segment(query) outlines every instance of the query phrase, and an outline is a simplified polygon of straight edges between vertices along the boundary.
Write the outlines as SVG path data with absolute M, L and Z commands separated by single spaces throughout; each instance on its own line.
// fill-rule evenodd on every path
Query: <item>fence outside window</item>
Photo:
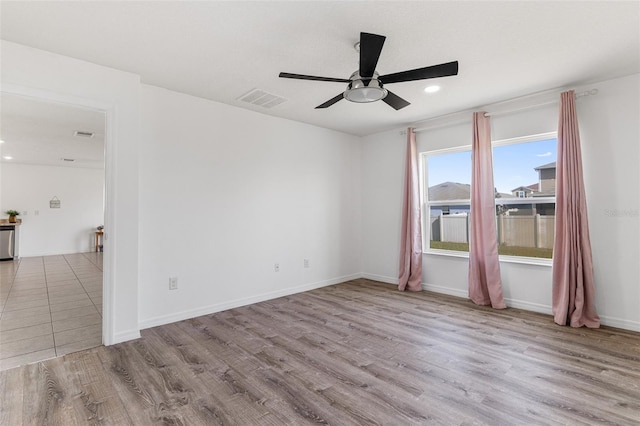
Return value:
M 532 257 L 551 258 L 554 241 L 555 229 L 555 199 L 546 197 L 537 200 L 533 199 L 515 199 L 499 200 L 503 203 L 496 205 L 496 223 L 499 254 Z M 434 249 L 460 251 L 468 251 L 470 225 L 469 204 L 463 204 L 429 203 L 428 231 L 430 236 L 428 248 Z

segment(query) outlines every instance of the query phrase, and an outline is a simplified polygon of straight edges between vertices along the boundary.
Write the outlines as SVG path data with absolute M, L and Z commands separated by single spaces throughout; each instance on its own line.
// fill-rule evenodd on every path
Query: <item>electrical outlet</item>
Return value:
M 176 277 L 170 277 L 169 282 L 169 290 L 177 290 L 178 288 L 178 278 Z
M 275 263 L 274 266 L 274 270 L 275 272 L 279 272 L 280 268 L 279 263 Z
M 310 264 L 309 259 L 304 259 L 304 268 L 309 268 L 310 266 Z

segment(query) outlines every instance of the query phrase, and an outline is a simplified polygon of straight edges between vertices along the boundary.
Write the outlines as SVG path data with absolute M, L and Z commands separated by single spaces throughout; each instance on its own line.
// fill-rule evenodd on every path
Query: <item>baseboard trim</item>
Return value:
M 431 284 L 426 283 L 422 283 L 422 289 L 428 291 L 460 297 L 464 298 L 468 298 L 468 294 L 467 290 L 462 290 Z
M 87 250 L 81 251 L 76 250 L 70 251 L 50 251 L 44 252 L 28 253 L 24 253 L 20 250 L 19 256 L 20 258 L 31 257 L 42 257 L 46 256 L 65 255 L 80 254 L 87 253 L 91 253 L 95 252 L 95 248 L 88 248 Z
M 543 314 L 552 315 L 552 307 L 548 305 L 541 304 L 524 301 L 516 299 L 506 298 L 504 300 L 508 307 L 520 309 Z
M 508 307 L 516 308 L 539 313 L 547 314 L 551 314 L 551 307 L 546 305 L 529 302 L 510 298 L 505 298 L 504 300 Z M 448 287 L 425 283 L 423 283 L 422 286 L 423 290 L 432 291 L 438 293 L 459 297 L 467 299 L 469 298 L 467 289 L 463 290 Z
M 399 280 L 396 278 L 373 274 L 363 273 L 362 275 L 361 273 L 361 278 L 369 279 L 370 280 L 377 281 L 390 284 L 398 285 Z
M 548 305 L 536 303 L 510 298 L 505 298 L 505 303 L 510 307 L 548 315 L 552 315 L 552 307 Z M 640 322 L 614 317 L 600 315 L 601 325 L 623 329 L 627 330 L 640 332 Z M 422 283 L 423 290 L 465 298 L 468 298 L 468 291 L 426 283 Z
M 140 330 L 128 330 L 116 333 L 115 333 L 112 340 L 109 344 L 114 344 L 121 343 L 127 341 L 138 339 L 141 337 Z
M 356 273 L 335 278 L 302 285 L 265 293 L 254 296 L 243 298 L 206 306 L 162 316 L 155 317 L 143 320 L 139 322 L 140 330 L 184 320 L 244 306 L 294 294 L 319 288 L 337 284 L 355 279 L 362 278 L 363 273 Z
M 619 328 L 632 331 L 640 332 L 640 322 L 628 320 L 620 318 L 608 316 L 600 316 L 601 324 L 611 327 Z

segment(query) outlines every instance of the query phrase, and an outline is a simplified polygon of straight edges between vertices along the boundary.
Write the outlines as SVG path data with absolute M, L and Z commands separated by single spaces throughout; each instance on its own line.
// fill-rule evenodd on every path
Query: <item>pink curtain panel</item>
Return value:
M 477 305 L 490 305 L 497 310 L 506 308 L 503 296 L 498 251 L 495 212 L 495 189 L 493 179 L 492 153 L 490 123 L 490 118 L 485 116 L 484 112 L 475 112 L 473 117 L 472 165 L 469 256 L 469 298 Z
M 557 155 L 555 238 L 553 256 L 552 301 L 554 320 L 557 324 L 575 327 L 586 326 L 594 329 L 600 326 L 600 320 L 595 309 L 595 291 L 592 256 L 589 233 L 585 192 L 583 180 L 580 141 L 574 91 L 561 92 L 558 132 Z
M 422 274 L 422 243 L 421 220 L 421 211 L 419 191 L 419 178 L 415 132 L 410 127 L 407 131 L 407 143 L 403 201 L 402 210 L 402 222 L 400 247 L 398 290 L 420 291 Z

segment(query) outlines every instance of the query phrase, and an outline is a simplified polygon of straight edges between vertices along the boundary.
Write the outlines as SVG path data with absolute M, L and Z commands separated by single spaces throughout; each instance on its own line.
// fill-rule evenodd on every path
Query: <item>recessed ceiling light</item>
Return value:
M 4 159 L 9 160 L 13 159 L 13 157 L 11 156 L 3 156 Z
M 0 144 L 4 143 L 4 140 L 0 140 Z
M 434 85 L 424 88 L 426 89 L 423 90 L 427 93 L 434 93 L 439 91 L 440 90 L 440 86 Z

